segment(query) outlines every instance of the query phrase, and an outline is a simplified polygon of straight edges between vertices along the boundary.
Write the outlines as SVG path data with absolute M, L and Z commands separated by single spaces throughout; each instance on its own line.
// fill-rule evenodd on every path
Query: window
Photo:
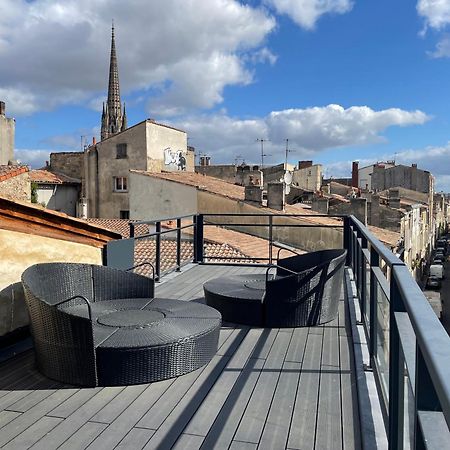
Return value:
M 127 178 L 125 177 L 114 177 L 114 191 L 119 192 L 126 192 L 128 191 L 127 184 Z
M 120 210 L 120 219 L 129 219 L 129 210 Z
M 125 143 L 120 143 L 122 144 L 117 144 L 116 149 L 116 158 L 119 159 L 127 158 L 127 144 Z

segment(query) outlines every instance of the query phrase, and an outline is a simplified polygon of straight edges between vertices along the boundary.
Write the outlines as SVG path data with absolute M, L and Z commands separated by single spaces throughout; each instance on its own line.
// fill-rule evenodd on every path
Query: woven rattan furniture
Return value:
M 100 386 L 123 385 L 152 382 L 181 375 L 196 369 L 209 362 L 216 352 L 221 322 L 220 313 L 206 305 L 170 299 L 154 298 L 154 282 L 151 278 L 102 266 L 68 263 L 48 263 L 31 266 L 23 273 L 22 278 L 29 313 L 38 369 L 48 377 L 65 383 L 87 386 Z
M 220 311 L 224 321 L 264 327 L 295 327 L 319 325 L 333 320 L 337 315 L 346 254 L 346 250 L 325 250 L 279 259 L 276 264 L 267 269 L 266 274 L 258 275 L 241 275 L 224 278 L 217 278 L 204 283 L 204 289 L 206 303 Z M 277 269 L 274 275 L 270 273 L 273 268 Z

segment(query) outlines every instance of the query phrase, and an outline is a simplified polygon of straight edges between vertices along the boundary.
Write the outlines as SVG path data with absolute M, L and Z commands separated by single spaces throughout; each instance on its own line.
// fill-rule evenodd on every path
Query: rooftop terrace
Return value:
M 282 449 L 428 448 L 441 449 L 450 447 L 450 353 L 449 338 L 402 262 L 385 247 L 357 219 L 345 217 L 343 224 L 343 246 L 348 249 L 347 267 L 342 285 L 338 318 L 322 326 L 278 329 L 246 327 L 224 322 L 221 330 L 218 351 L 209 364 L 189 374 L 155 383 L 121 387 L 81 388 L 59 384 L 40 375 L 34 367 L 32 348 L 0 364 L 0 447 L 44 449 L 60 448 L 203 449 L 219 448 L 246 449 L 267 448 Z M 135 259 L 140 240 L 153 240 L 156 251 L 154 260 L 160 280 L 156 289 L 156 296 L 203 302 L 202 283 L 214 277 L 239 273 L 260 273 L 265 269 L 261 264 L 212 263 L 204 252 L 204 230 L 208 225 L 207 217 L 195 216 L 192 225 L 184 225 L 178 218 L 176 230 L 161 230 L 161 223 L 155 223 L 155 233 L 108 243 L 107 258 L 109 265 L 126 267 Z M 181 232 L 186 226 L 193 230 L 193 260 L 183 262 L 176 256 L 172 271 L 165 271 L 160 261 L 164 258 L 162 240 L 172 238 L 177 244 L 177 254 L 181 254 Z M 268 238 L 268 263 L 272 262 L 277 250 L 273 229 Z M 297 232 L 308 232 L 303 226 Z

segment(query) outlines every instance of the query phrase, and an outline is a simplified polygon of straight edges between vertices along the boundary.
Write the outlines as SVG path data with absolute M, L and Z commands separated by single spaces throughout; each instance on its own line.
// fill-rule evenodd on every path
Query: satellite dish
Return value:
M 292 183 L 293 176 L 292 172 L 286 171 L 284 175 L 283 180 L 286 185 L 286 186 L 290 186 Z

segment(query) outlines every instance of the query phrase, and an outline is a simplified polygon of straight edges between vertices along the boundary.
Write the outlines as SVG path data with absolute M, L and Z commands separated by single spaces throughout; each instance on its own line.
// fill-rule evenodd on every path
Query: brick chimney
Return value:
M 359 182 L 359 163 L 358 161 L 354 161 L 352 164 L 352 187 L 358 188 Z
M 311 160 L 303 160 L 298 162 L 298 167 L 299 171 L 301 169 L 307 168 L 312 166 L 313 161 Z
M 5 102 L 1 101 L 0 102 L 0 115 L 5 116 L 6 114 L 6 107 Z

